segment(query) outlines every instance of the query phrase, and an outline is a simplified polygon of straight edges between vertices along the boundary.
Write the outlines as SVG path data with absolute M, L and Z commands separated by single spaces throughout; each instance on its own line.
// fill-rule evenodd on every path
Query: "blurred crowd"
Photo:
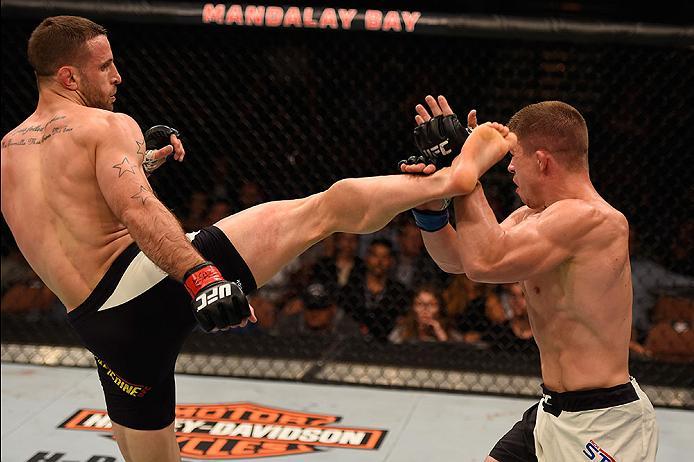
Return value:
M 453 275 L 442 272 L 427 254 L 421 235 L 409 213 L 403 213 L 384 229 L 371 235 L 336 234 L 317 244 L 289 264 L 262 288 L 249 296 L 259 322 L 236 332 L 240 335 L 256 335 L 356 337 L 383 343 L 452 342 L 464 343 L 476 348 L 522 351 L 536 348 L 522 288 L 519 283 L 487 284 L 473 282 L 463 274 Z M 690 220 L 683 225 L 673 241 L 670 256 L 659 261 L 642 256 L 638 229 L 632 227 L 630 237 L 631 268 L 634 288 L 632 354 L 670 361 L 694 361 L 694 221 Z M 2 257 L 2 313 L 23 313 L 27 316 L 64 316 L 65 308 L 35 274 L 14 246 L 5 244 Z M 261 187 L 252 181 L 242 184 L 231 201 L 227 190 L 212 193 L 194 192 L 180 220 L 185 230 L 192 231 L 211 225 L 223 217 L 266 201 Z M 490 201 L 496 210 L 492 187 Z

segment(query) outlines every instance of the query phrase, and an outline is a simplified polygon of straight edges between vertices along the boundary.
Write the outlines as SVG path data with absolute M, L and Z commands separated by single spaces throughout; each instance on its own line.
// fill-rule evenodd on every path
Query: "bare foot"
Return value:
M 469 194 L 475 187 L 478 180 L 488 169 L 501 160 L 517 141 L 516 135 L 505 126 L 495 122 L 488 122 L 475 128 L 464 144 L 460 155 L 455 158 L 451 166 L 450 177 L 450 188 L 452 196 Z

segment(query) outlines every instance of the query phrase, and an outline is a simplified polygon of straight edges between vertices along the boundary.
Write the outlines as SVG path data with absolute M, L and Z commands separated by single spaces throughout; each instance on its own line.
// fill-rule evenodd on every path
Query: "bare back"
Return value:
M 98 137 L 104 133 L 115 113 L 66 102 L 37 107 L 36 112 L 2 139 L 2 211 L 21 251 L 37 274 L 70 310 L 82 303 L 95 287 L 117 255 L 133 241 L 124 225 L 120 223 L 107 204 L 98 185 L 95 169 L 95 155 Z
M 532 330 L 540 350 L 543 380 L 550 389 L 560 391 L 610 387 L 628 381 L 628 346 L 630 337 L 632 294 L 631 276 L 628 253 L 628 225 L 625 216 L 601 199 L 582 203 L 580 209 L 589 208 L 597 223 L 579 236 L 568 259 L 548 271 L 532 275 L 521 282 L 526 297 Z M 541 220 L 548 211 L 534 212 L 526 209 L 518 224 L 530 224 L 534 220 Z M 567 207 L 570 214 L 574 201 L 561 201 L 552 207 Z

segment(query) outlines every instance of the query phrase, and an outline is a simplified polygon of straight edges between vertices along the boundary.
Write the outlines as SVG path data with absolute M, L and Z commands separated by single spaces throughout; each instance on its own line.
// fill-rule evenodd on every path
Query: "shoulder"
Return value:
M 554 203 L 541 212 L 540 218 L 547 220 L 551 219 L 555 220 L 560 219 L 568 223 L 577 224 L 585 223 L 587 225 L 595 225 L 607 218 L 604 208 L 599 205 L 596 201 L 589 201 L 578 199 L 564 199 Z
M 554 203 L 541 213 L 540 219 L 565 235 L 586 236 L 597 230 L 604 237 L 611 240 L 621 236 L 628 236 L 628 223 L 625 216 L 602 200 L 589 201 L 578 199 L 566 199 Z
M 121 112 L 115 112 L 105 111 L 101 109 L 95 109 L 97 112 L 94 118 L 95 122 L 100 128 L 108 130 L 124 130 L 131 131 L 135 129 L 139 130 L 139 127 L 133 118 L 128 115 Z
M 528 216 L 529 214 L 534 213 L 534 211 L 526 205 L 525 205 L 521 207 L 512 212 L 507 218 L 507 220 L 517 220 L 515 221 L 521 220 Z
M 108 111 L 100 109 L 90 108 L 86 108 L 90 122 L 91 127 L 94 132 L 100 135 L 104 135 L 109 132 L 114 133 L 122 133 L 141 132 L 138 124 L 132 117 L 126 114 Z

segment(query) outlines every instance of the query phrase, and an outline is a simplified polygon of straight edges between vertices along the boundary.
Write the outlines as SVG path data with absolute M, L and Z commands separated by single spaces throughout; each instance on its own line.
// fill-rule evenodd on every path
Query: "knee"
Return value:
M 350 179 L 341 179 L 334 183 L 326 190 L 316 195 L 318 202 L 319 218 L 325 230 L 329 232 L 341 231 L 340 226 L 342 222 L 342 218 L 349 208 L 350 204 L 350 196 L 353 200 L 354 191 Z

